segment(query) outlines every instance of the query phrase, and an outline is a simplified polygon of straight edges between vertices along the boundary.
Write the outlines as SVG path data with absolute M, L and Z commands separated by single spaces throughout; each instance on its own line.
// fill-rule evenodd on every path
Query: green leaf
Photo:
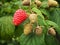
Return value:
M 32 38 L 31 35 L 31 34 L 26 36 L 25 34 L 22 34 L 20 38 L 20 41 L 21 45 L 26 45 L 28 41 Z
M 49 19 L 54 22 L 60 26 L 60 9 L 58 8 L 54 8 L 50 9 L 50 14 Z
M 23 32 L 24 27 L 23 24 L 20 24 L 20 25 L 16 27 L 15 32 L 15 37 L 16 37 L 20 36 Z
M 44 17 L 39 9 L 38 9 L 34 7 L 33 9 L 32 7 L 32 11 L 36 13 L 38 14 L 36 15 L 39 15 L 43 20 L 44 18 Z
M 41 8 L 47 8 L 48 6 L 48 1 L 43 1 L 41 5 Z
M 26 44 L 33 45 L 45 45 L 44 37 L 45 37 L 43 33 L 42 34 L 38 36 L 34 33 L 30 33 L 32 34 L 25 36 L 27 35 L 22 34 L 24 35 L 21 35 L 21 40 L 20 41 L 21 45 L 28 45 Z
M 46 23 L 51 26 L 55 27 L 59 27 L 55 22 L 48 20 L 46 20 Z
M 49 10 L 40 8 L 40 9 L 42 13 L 43 14 L 47 17 L 49 18 L 50 12 L 49 14 Z
M 41 20 L 43 19 L 38 15 L 38 25 L 42 25 L 40 26 L 46 25 L 45 20 Z
M 50 35 L 46 35 L 45 38 L 46 45 L 60 45 L 59 41 L 54 37 Z
M 46 45 L 60 45 L 59 41 L 56 39 L 57 38 L 48 34 L 46 34 L 45 39 Z
M 42 34 L 38 36 L 36 34 L 35 36 L 36 44 L 39 45 L 46 45 L 45 42 L 44 37 L 45 39 L 45 35 L 43 34 Z
M 32 38 L 32 45 L 37 45 L 36 42 L 35 36 L 33 37 Z
M 6 39 L 7 40 L 12 38 L 14 33 L 15 27 L 12 22 L 12 16 L 5 16 L 0 18 L 0 23 L 1 35 L 0 35 L 2 39 Z

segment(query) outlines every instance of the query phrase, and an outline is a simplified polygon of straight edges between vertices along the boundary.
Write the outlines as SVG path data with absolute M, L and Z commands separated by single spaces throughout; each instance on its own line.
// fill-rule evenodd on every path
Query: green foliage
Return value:
M 38 19 L 38 24 L 42 26 L 46 25 L 45 21 L 43 20 L 42 19 L 38 14 L 38 18 L 37 21 Z
M 48 1 L 43 1 L 41 5 L 41 8 L 48 8 Z
M 26 44 L 33 45 L 45 45 L 44 36 L 44 34 L 42 34 L 38 36 L 35 34 L 33 33 L 27 36 L 23 34 L 21 36 L 21 40 L 20 41 L 21 45 L 28 45 Z
M 23 26 L 24 28 L 23 24 L 20 25 L 15 28 L 15 37 L 19 37 L 23 32 L 23 28 L 24 30 Z
M 45 18 L 49 19 L 50 14 L 48 9 L 41 8 L 39 9 L 44 16 Z
M 56 27 L 59 28 L 59 27 L 56 23 L 49 20 L 46 20 L 46 22 L 48 25 L 56 28 Z
M 3 16 L 5 17 L 1 17 L 0 20 L 0 29 L 1 33 L 0 34 L 2 35 L 0 35 L 2 39 L 6 39 L 7 40 L 12 38 L 14 34 L 15 27 L 12 22 L 12 16 Z
M 45 36 L 46 45 L 60 45 L 59 41 L 54 37 L 48 34 Z
M 1 7 L 0 12 L 0 17 L 4 16 L 8 15 L 6 16 L 13 15 L 16 10 L 19 9 L 19 5 L 20 7 L 19 2 L 20 1 L 15 1 L 17 2 L 13 1 L 15 2 L 11 1 L 9 2 L 4 2 L 6 3 L 0 2 L 2 3 L 0 7 Z
M 56 23 L 60 26 L 60 8 L 50 8 L 50 14 L 52 15 L 49 16 L 51 21 L 55 22 Z

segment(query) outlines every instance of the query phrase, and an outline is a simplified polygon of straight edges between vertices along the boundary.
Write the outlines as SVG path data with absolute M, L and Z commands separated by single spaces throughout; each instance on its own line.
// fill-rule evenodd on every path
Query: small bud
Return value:
M 48 33 L 54 36 L 56 35 L 55 29 L 53 28 L 49 28 L 48 31 Z
M 39 7 L 40 6 L 42 2 L 38 0 L 35 0 L 35 4 Z
M 28 6 L 26 5 L 30 5 L 30 0 L 24 0 L 22 3 L 22 4 Z
M 48 5 L 51 6 L 52 4 L 52 0 L 48 0 Z
M 58 2 L 54 0 L 48 0 L 48 5 L 51 6 L 57 6 L 58 4 Z
M 35 14 L 30 14 L 29 18 L 31 23 L 33 23 L 37 21 L 37 15 Z
M 32 25 L 30 24 L 26 24 L 24 28 L 24 34 L 27 35 L 31 33 L 32 31 Z
M 53 1 L 53 4 L 51 5 L 56 6 L 58 5 L 58 2 L 57 1 Z
M 41 26 L 37 26 L 36 29 L 36 35 L 41 35 L 42 33 L 42 27 Z

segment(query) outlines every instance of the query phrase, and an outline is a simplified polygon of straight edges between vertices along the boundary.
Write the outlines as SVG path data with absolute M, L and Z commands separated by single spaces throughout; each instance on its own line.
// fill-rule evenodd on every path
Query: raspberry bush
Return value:
M 58 0 L 1 0 L 0 3 L 0 45 L 60 45 L 60 1 Z

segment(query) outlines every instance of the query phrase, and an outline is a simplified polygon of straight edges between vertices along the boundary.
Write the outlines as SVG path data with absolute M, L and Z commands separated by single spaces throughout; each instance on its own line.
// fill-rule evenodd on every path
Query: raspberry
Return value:
M 20 24 L 27 19 L 27 15 L 25 11 L 21 9 L 19 9 L 14 13 L 13 22 L 15 26 L 16 24 L 16 26 Z

